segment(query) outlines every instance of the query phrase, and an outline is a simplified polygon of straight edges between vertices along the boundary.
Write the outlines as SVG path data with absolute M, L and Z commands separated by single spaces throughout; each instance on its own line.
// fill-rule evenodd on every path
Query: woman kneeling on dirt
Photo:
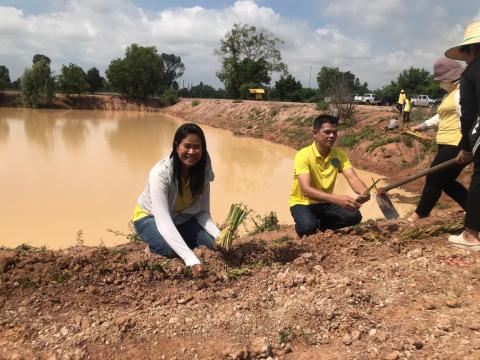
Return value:
M 140 238 L 148 244 L 147 250 L 170 258 L 178 255 L 192 270 L 193 275 L 199 275 L 202 271 L 202 266 L 192 249 L 199 246 L 204 245 L 211 249 L 215 249 L 215 238 L 221 233 L 211 219 L 210 208 L 210 183 L 214 177 L 203 131 L 198 125 L 191 123 L 180 125 L 174 136 L 171 154 L 154 165 L 149 174 L 147 183 L 144 190 L 137 201 L 132 219 L 136 231 Z
M 460 89 L 459 81 L 464 68 L 461 64 L 454 60 L 445 57 L 441 57 L 434 62 L 434 80 L 438 81 L 441 87 L 449 93 L 442 100 L 438 108 L 438 113 L 431 118 L 416 126 L 412 127 L 412 130 L 419 131 L 424 131 L 432 127 L 437 127 L 438 129 L 436 140 L 438 147 L 438 151 L 431 165 L 432 167 L 449 160 L 456 158 L 460 150 L 459 144 L 462 136 L 460 126 Z M 415 211 L 409 218 L 410 221 L 415 221 L 421 218 L 428 217 L 433 208 L 438 201 L 443 191 L 464 209 L 466 209 L 466 205 L 468 190 L 459 182 L 456 179 L 467 164 L 465 163 L 452 166 L 439 172 L 428 175 L 425 184 L 419 203 Z

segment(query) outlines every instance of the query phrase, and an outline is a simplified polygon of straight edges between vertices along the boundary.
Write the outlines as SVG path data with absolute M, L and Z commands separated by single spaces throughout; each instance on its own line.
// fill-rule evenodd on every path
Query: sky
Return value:
M 103 73 L 112 59 L 124 57 L 125 47 L 135 43 L 145 46 L 155 46 L 159 53 L 173 53 L 181 57 L 187 70 L 179 81 L 180 86 L 195 85 L 202 81 L 215 87 L 224 87 L 215 74 L 221 67 L 221 60 L 212 52 L 220 46 L 220 41 L 236 22 L 267 29 L 283 41 L 279 48 L 291 74 L 305 86 L 317 87 L 316 76 L 322 66 L 333 66 L 353 73 L 372 90 L 383 86 L 396 79 L 400 72 L 411 67 L 424 68 L 432 73 L 432 63 L 449 48 L 462 42 L 464 29 L 471 21 L 480 19 L 480 2 L 473 0 L 454 1 L 450 0 L 334 0 L 241 0 L 237 1 L 143 0 L 0 0 L 0 64 L 8 67 L 12 81 L 21 75 L 36 53 L 44 54 L 51 58 L 53 71 L 58 74 L 63 64 L 75 63 L 86 70 L 95 66 Z

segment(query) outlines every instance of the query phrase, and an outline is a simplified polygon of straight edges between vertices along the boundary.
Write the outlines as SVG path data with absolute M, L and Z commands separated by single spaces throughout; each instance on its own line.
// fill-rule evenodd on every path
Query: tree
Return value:
M 427 70 L 411 67 L 407 70 L 403 70 L 398 76 L 397 79 L 397 83 L 400 88 L 406 91 L 411 94 L 423 94 L 426 92 L 426 88 L 430 85 L 433 80 L 433 78 Z
M 10 86 L 10 81 L 9 70 L 6 66 L 2 65 L 0 65 L 0 90 L 2 90 Z
M 25 69 L 21 79 L 21 89 L 23 98 L 25 103 L 34 108 L 42 105 L 44 106 L 50 103 L 53 97 L 54 91 L 54 81 L 49 63 L 44 58 L 34 62 L 30 68 Z
M 87 71 L 86 77 L 88 84 L 88 88 L 89 92 L 93 93 L 104 87 L 105 82 L 104 78 L 100 76 L 99 70 L 95 67 L 91 68 Z
M 44 60 L 49 66 L 51 62 L 50 58 L 42 54 L 37 54 L 35 55 L 34 56 L 32 62 L 34 64 L 39 61 L 42 60 Z
M 61 73 L 58 78 L 59 87 L 64 93 L 69 94 L 80 94 L 88 90 L 89 85 L 87 81 L 87 75 L 81 67 L 72 63 L 67 66 L 63 65 L 61 69 Z
M 135 44 L 127 47 L 125 54 L 125 58 L 112 60 L 106 72 L 107 78 L 111 87 L 116 90 L 125 95 L 131 97 L 144 99 L 159 92 L 162 84 L 164 67 L 163 61 L 155 47 L 145 47 Z
M 362 85 L 359 79 L 355 75 L 349 71 L 343 72 L 337 67 L 329 67 L 323 66 L 317 76 L 317 82 L 319 86 L 319 95 L 322 97 L 332 96 L 332 84 L 339 84 L 340 79 L 344 79 L 341 82 L 343 87 L 350 92 L 350 96 L 355 93 L 362 94 L 368 92 L 368 85 L 365 81 Z
M 275 84 L 275 92 L 276 96 L 279 100 L 294 101 L 301 101 L 302 99 L 301 95 L 302 86 L 300 82 L 295 79 L 292 75 L 288 74 L 287 76 L 282 76 Z
M 233 28 L 229 31 L 221 41 L 220 48 L 214 51 L 222 59 L 222 69 L 217 73 L 217 77 L 224 83 L 227 93 L 232 97 L 240 97 L 241 87 L 245 88 L 246 83 L 254 83 L 258 86 L 266 86 L 270 81 L 270 74 L 273 72 L 286 72 L 287 67 L 282 61 L 281 54 L 277 47 L 282 41 L 267 30 L 244 24 L 235 24 Z
M 171 54 L 161 53 L 161 57 L 164 63 L 164 67 L 163 80 L 164 84 L 168 87 L 172 87 L 176 79 L 182 76 L 185 70 L 185 67 L 180 58 L 182 57 Z M 178 89 L 178 83 L 177 86 Z

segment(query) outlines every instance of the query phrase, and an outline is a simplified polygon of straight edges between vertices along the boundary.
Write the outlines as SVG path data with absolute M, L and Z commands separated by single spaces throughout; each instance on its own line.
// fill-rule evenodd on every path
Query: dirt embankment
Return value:
M 480 355 L 480 271 L 478 255 L 449 247 L 445 240 L 446 234 L 461 228 L 461 213 L 455 213 L 417 224 L 415 228 L 401 221 L 370 222 L 354 228 L 297 239 L 291 228 L 239 239 L 232 251 L 221 253 L 202 248 L 195 250 L 209 271 L 203 279 L 192 279 L 179 260 L 168 260 L 143 252 L 143 245 L 133 243 L 113 248 L 76 247 L 57 252 L 25 250 L 0 251 L 1 278 L 0 293 L 0 359 L 211 359 L 478 359 Z
M 47 108 L 58 109 L 96 110 L 121 111 L 147 111 L 145 112 L 161 111 L 162 105 L 159 100 L 155 98 L 144 100 L 139 100 L 129 99 L 116 95 L 102 95 L 98 94 L 94 95 L 73 95 L 69 96 L 62 94 L 56 94 L 51 105 Z M 24 107 L 20 93 L 15 91 L 5 91 L 0 93 L 0 107 Z

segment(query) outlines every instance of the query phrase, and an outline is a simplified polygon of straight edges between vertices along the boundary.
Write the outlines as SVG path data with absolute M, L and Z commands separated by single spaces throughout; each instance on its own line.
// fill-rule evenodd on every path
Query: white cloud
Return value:
M 214 74 L 220 67 L 220 62 L 213 54 L 213 50 L 219 46 L 220 40 L 235 23 L 245 23 L 268 29 L 283 40 L 281 51 L 291 73 L 306 85 L 308 85 L 310 65 L 312 69 L 311 84 L 315 86 L 315 77 L 321 66 L 337 66 L 344 70 L 350 70 L 373 87 L 380 86 L 395 78 L 400 71 L 411 66 L 430 68 L 434 59 L 448 47 L 460 41 L 465 26 L 462 19 L 456 27 L 445 21 L 448 15 L 446 8 L 434 3 L 429 7 L 427 0 L 418 0 L 417 9 L 423 9 L 424 13 L 416 13 L 416 17 L 422 20 L 422 27 L 418 28 L 407 21 L 412 17 L 411 7 L 391 0 L 366 1 L 362 0 L 338 0 L 326 6 L 324 14 L 329 23 L 310 24 L 305 20 L 281 15 L 272 8 L 261 6 L 252 0 L 240 1 L 223 8 L 184 7 L 172 8 L 156 12 L 143 10 L 129 0 L 67 0 L 64 5 L 56 1 L 56 11 L 29 15 L 12 7 L 0 7 L 0 64 L 6 65 L 10 70 L 12 79 L 18 77 L 25 67 L 30 65 L 33 54 L 40 53 L 50 56 L 54 70 L 58 72 L 62 64 L 73 62 L 87 69 L 93 65 L 104 71 L 112 59 L 123 56 L 126 46 L 135 43 L 147 46 L 156 46 L 159 51 L 180 55 L 186 66 L 186 70 L 183 81 L 197 83 L 202 80 L 215 86 L 222 86 Z

